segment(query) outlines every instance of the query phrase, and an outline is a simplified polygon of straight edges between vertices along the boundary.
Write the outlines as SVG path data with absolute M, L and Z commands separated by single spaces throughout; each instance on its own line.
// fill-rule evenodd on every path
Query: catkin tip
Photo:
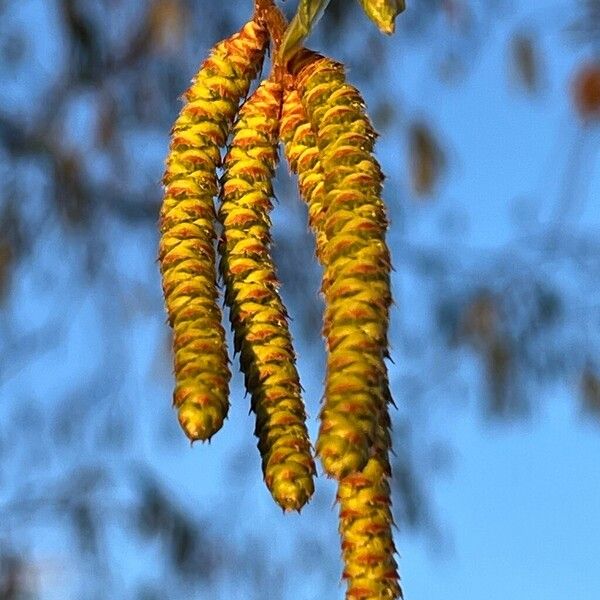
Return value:
M 188 401 L 178 408 L 178 420 L 186 436 L 192 441 L 209 441 L 214 434 L 221 429 L 224 421 L 224 415 L 222 410 L 214 406 L 202 406 L 194 404 L 192 401 Z

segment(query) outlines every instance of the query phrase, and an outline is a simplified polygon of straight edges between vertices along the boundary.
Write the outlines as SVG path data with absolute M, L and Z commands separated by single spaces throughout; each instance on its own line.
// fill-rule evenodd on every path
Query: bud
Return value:
M 339 528 L 342 544 L 342 553 L 344 561 L 344 578 L 347 582 L 347 600 L 395 599 L 402 598 L 396 562 L 394 558 L 395 548 L 392 536 L 393 519 L 391 511 L 390 490 L 385 462 L 376 456 L 369 460 L 362 472 L 347 476 L 339 483 L 337 498 L 339 505 Z
M 405 10 L 406 7 L 405 0 L 359 0 L 360 3 L 368 17 L 372 20 L 383 33 L 390 34 L 394 33 L 395 27 L 395 19 L 399 13 Z

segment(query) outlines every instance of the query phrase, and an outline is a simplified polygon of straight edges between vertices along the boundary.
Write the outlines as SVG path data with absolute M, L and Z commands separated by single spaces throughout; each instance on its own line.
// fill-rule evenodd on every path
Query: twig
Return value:
M 265 23 L 269 31 L 272 42 L 272 55 L 275 56 L 288 25 L 286 18 L 275 4 L 273 0 L 255 0 L 255 7 L 254 14 L 256 20 Z

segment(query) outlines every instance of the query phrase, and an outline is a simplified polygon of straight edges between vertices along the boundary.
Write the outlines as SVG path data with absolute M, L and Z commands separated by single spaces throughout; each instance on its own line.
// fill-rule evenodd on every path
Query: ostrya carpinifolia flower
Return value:
M 170 150 L 163 181 L 165 187 L 160 219 L 160 238 L 159 257 L 165 301 L 173 336 L 175 380 L 174 404 L 177 408 L 179 421 L 190 440 L 207 440 L 221 428 L 228 411 L 229 368 L 216 284 L 214 241 L 215 237 L 215 215 L 213 198 L 218 194 L 217 168 L 220 164 L 220 148 L 224 146 L 240 102 L 248 93 L 249 85 L 260 69 L 268 37 L 266 29 L 251 20 L 237 33 L 216 45 L 203 64 L 185 95 L 185 104 L 172 129 Z
M 348 475 L 339 482 L 337 498 L 339 506 L 339 527 L 344 565 L 343 576 L 347 584 L 346 600 L 396 599 L 402 598 L 402 594 L 395 556 L 392 530 L 394 525 L 391 510 L 391 493 L 389 482 L 391 471 L 389 456 L 391 445 L 389 412 L 386 405 L 380 409 L 371 457 L 362 471 Z M 387 371 L 382 382 L 388 402 L 393 402 L 389 390 Z
M 315 134 L 305 112 L 296 89 L 292 87 L 285 92 L 282 113 L 280 135 L 285 147 L 285 151 L 291 170 L 298 175 L 298 180 L 300 196 L 304 199 L 308 207 L 309 223 L 315 236 L 317 249 L 317 256 L 323 265 L 327 237 L 324 231 L 325 214 L 324 205 L 324 178 Z M 386 373 L 382 384 L 384 393 L 387 399 L 382 408 L 378 422 L 378 434 L 380 445 L 386 448 L 390 447 L 390 436 L 389 432 L 390 422 L 386 404 L 391 401 Z
M 165 193 L 160 222 L 161 237 L 159 256 L 169 322 L 173 328 L 176 384 L 174 398 L 180 422 L 190 440 L 209 440 L 227 417 L 230 373 L 218 299 L 215 262 L 215 219 L 221 223 L 220 266 L 236 349 L 256 420 L 256 432 L 266 486 L 283 510 L 300 510 L 313 494 L 314 463 L 286 309 L 279 294 L 279 284 L 271 253 L 271 212 L 278 143 L 281 138 L 291 170 L 297 174 L 300 194 L 305 201 L 316 243 L 316 255 L 323 268 L 322 292 L 325 302 L 323 331 L 327 348 L 327 371 L 317 450 L 326 475 L 338 479 L 339 524 L 348 600 L 397 600 L 402 596 L 394 553 L 389 477 L 391 444 L 389 406 L 392 402 L 387 371 L 391 257 L 385 241 L 387 218 L 381 196 L 383 176 L 373 154 L 375 133 L 358 90 L 347 83 L 343 66 L 313 52 L 298 49 L 328 0 L 302 0 L 291 29 L 271 0 L 255 0 L 255 19 L 213 49 L 185 95 L 186 103 L 174 125 L 164 181 Z M 364 9 L 383 31 L 391 32 L 404 0 L 360 0 Z M 251 83 L 259 71 L 268 41 L 272 41 L 273 73 L 246 99 Z M 221 199 L 217 216 L 214 205 L 216 195 Z M 229 142 L 223 163 L 220 150 Z M 224 168 L 220 182 L 216 172 Z
M 315 53 L 303 50 L 292 61 L 290 66 L 301 101 L 316 137 L 324 186 L 322 231 L 325 241 L 321 256 L 324 265 L 323 290 L 326 304 L 323 329 L 328 349 L 325 401 L 321 413 L 321 426 L 316 447 L 325 471 L 330 476 L 340 479 L 364 468 L 371 455 L 380 423 L 386 420 L 389 393 L 386 368 L 388 316 L 390 302 L 390 256 L 385 240 L 387 218 L 381 195 L 383 176 L 373 154 L 375 133 L 364 109 L 364 102 L 356 89 L 347 83 L 342 66 Z
M 377 598 L 397 599 L 401 597 L 392 533 L 391 499 L 388 479 L 391 473 L 389 461 L 389 451 L 391 444 L 388 403 L 392 402 L 385 365 L 381 365 L 382 403 L 379 408 L 371 451 L 372 456 L 362 471 L 348 475 L 339 482 L 338 501 L 340 505 L 340 531 L 348 600 L 363 600 Z M 325 267 L 327 237 L 324 231 L 325 214 L 324 201 L 324 178 L 316 136 L 296 89 L 292 87 L 285 93 L 281 123 L 281 136 L 291 170 L 297 174 L 300 194 L 307 204 L 311 229 L 315 235 L 318 258 Z
M 266 484 L 277 503 L 285 510 L 300 510 L 312 495 L 314 466 L 305 422 L 306 418 L 285 307 L 278 293 L 279 284 L 270 252 L 270 224 L 269 212 L 272 206 L 272 180 L 277 162 L 277 150 L 282 94 L 282 86 L 272 78 L 262 83 L 241 108 L 225 162 L 219 218 L 223 227 L 223 236 L 219 247 L 222 258 L 221 270 L 226 286 L 226 302 L 229 306 L 236 350 L 240 352 L 240 361 L 256 418 L 256 430 Z

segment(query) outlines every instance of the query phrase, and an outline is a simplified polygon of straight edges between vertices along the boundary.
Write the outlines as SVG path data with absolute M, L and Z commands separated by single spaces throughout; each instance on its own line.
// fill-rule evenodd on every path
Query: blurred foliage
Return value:
M 242 23 L 251 11 L 250 2 L 212 3 L 183 0 L 98 0 L 0 0 L 0 313 L 0 599 L 46 598 L 54 587 L 75 598 L 232 598 L 243 587 L 243 598 L 286 597 L 307 568 L 326 598 L 336 593 L 319 574 L 337 570 L 335 547 L 318 526 L 329 507 L 319 496 L 310 507 L 314 527 L 297 533 L 291 552 L 298 564 L 290 571 L 288 554 L 275 541 L 256 537 L 264 523 L 250 522 L 240 503 L 260 510 L 250 481 L 260 478 L 255 454 L 232 434 L 232 461 L 218 474 L 229 487 L 223 498 L 207 491 L 196 453 L 186 489 L 172 480 L 168 460 L 181 464 L 185 453 L 169 405 L 170 360 L 155 258 L 161 171 L 179 95 L 211 46 Z M 419 302 L 398 301 L 402 313 L 393 335 L 396 363 L 390 371 L 399 407 L 394 423 L 398 452 L 393 464 L 395 514 L 402 536 L 411 529 L 435 537 L 439 519 L 429 495 L 430 481 L 446 462 L 449 449 L 418 438 L 419 419 L 433 393 L 458 394 L 466 376 L 459 357 L 476 365 L 482 382 L 470 380 L 486 417 L 517 418 L 536 410 L 536 389 L 552 381 L 574 381 L 573 392 L 591 418 L 600 419 L 598 277 L 599 236 L 564 217 L 582 198 L 569 192 L 555 222 L 515 229 L 515 238 L 499 249 L 472 252 L 460 239 L 460 205 L 444 219 L 439 243 L 416 241 L 409 235 L 427 209 L 443 217 L 448 205 L 436 205 L 441 177 L 449 189 L 457 160 L 438 139 L 435 115 L 407 120 L 405 91 L 387 86 L 399 50 L 417 49 L 426 59 L 422 69 L 435 72 L 443 85 L 461 86 L 497 24 L 510 21 L 510 11 L 502 0 L 426 0 L 410 3 L 398 20 L 394 41 L 382 41 L 355 1 L 332 0 L 310 44 L 343 60 L 373 103 L 371 110 L 384 141 L 392 136 L 409 141 L 405 164 L 395 163 L 389 180 L 393 190 L 391 243 L 398 251 L 396 269 L 419 288 Z M 319 276 L 302 206 L 287 201 L 295 195 L 294 186 L 280 181 L 281 221 L 275 222 L 275 253 L 309 373 L 321 366 Z M 573 0 L 573 12 L 556 20 L 556 27 L 570 32 L 574 51 L 587 53 L 573 68 L 570 110 L 592 126 L 600 108 L 598 57 L 600 6 L 598 0 Z M 528 93 L 540 90 L 547 67 L 540 36 L 548 22 L 540 10 L 531 29 L 512 23 L 506 53 L 518 81 Z M 566 170 L 565 189 L 575 190 L 579 172 Z M 416 329 L 410 307 L 424 308 L 425 320 Z M 431 199 L 427 206 L 404 201 L 412 193 Z M 140 563 L 133 573 L 122 575 L 122 566 Z M 461 198 L 463 205 L 482 202 L 482 198 Z M 236 572 L 237 589 L 231 590 L 230 572 Z M 586 157 L 568 148 L 579 165 Z M 281 8 L 292 13 L 296 3 L 286 2 Z
M 600 378 L 595 370 L 587 367 L 582 375 L 581 390 L 583 397 L 583 406 L 585 411 L 595 418 L 599 418 L 600 408 Z
M 413 123 L 409 129 L 409 145 L 408 152 L 410 157 L 411 177 L 412 186 L 416 195 L 420 197 L 431 195 L 445 165 L 445 156 L 436 138 L 425 123 Z
M 542 83 L 542 61 L 535 37 L 530 33 L 519 32 L 514 35 L 511 41 L 510 57 L 512 69 L 517 83 L 528 93 L 534 93 L 539 91 Z
M 600 116 L 600 65 L 592 63 L 581 67 L 576 74 L 573 85 L 573 102 L 579 114 L 583 120 L 597 120 Z

